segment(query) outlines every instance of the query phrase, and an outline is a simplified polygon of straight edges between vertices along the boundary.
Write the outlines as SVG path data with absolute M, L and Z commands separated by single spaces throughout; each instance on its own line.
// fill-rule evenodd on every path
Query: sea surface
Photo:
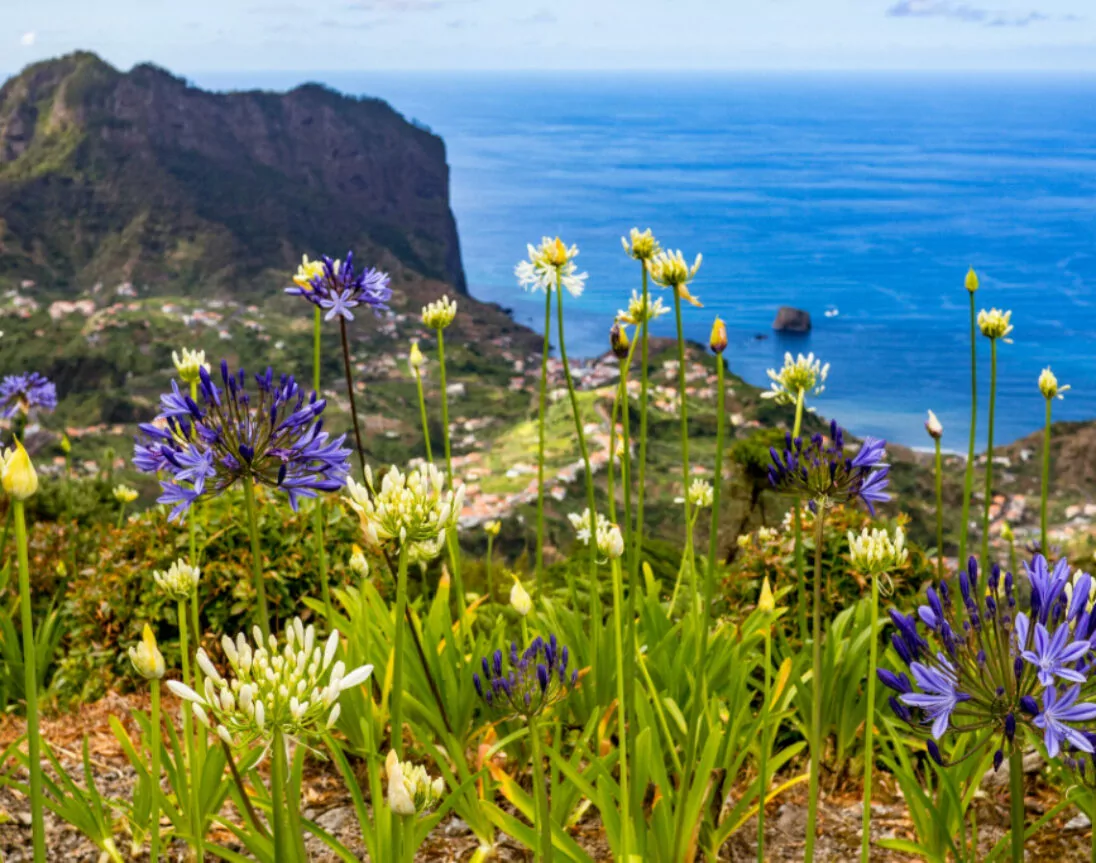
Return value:
M 914 447 L 930 444 L 922 425 L 927 408 L 944 422 L 947 449 L 965 450 L 970 402 L 969 306 L 963 278 L 971 265 L 980 275 L 976 306 L 1012 309 L 1014 344 L 1000 344 L 995 440 L 1007 442 L 1042 427 L 1044 404 L 1035 381 L 1047 364 L 1073 389 L 1055 407 L 1056 418 L 1096 417 L 1096 111 L 1096 77 L 824 74 L 653 75 L 649 74 L 287 74 L 195 75 L 196 84 L 224 89 L 286 86 L 317 79 L 347 93 L 379 96 L 444 137 L 452 170 L 452 198 L 472 295 L 510 307 L 518 320 L 542 330 L 543 299 L 522 293 L 512 274 L 528 243 L 556 233 L 582 250 L 578 262 L 590 277 L 581 299 L 566 298 L 569 353 L 590 355 L 604 351 L 612 316 L 639 284 L 638 265 L 623 254 L 619 237 L 633 226 L 652 227 L 664 245 L 705 258 L 692 290 L 705 307 L 685 310 L 685 334 L 705 342 L 715 314 L 728 321 L 730 367 L 751 382 L 764 385 L 768 368 L 780 365 L 784 351 L 814 353 L 832 366 L 825 392 L 811 404 L 859 434 L 873 433 Z M 777 335 L 770 326 L 781 304 L 809 310 L 815 327 L 809 336 Z M 979 336 L 980 439 L 984 440 L 990 343 Z M 671 336 L 674 318 L 667 316 L 656 329 Z

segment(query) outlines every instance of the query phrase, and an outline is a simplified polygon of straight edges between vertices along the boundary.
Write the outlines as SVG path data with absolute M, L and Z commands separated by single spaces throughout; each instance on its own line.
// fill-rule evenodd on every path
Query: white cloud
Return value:
M 36 31 L 30 31 L 23 34 L 20 40 L 21 45 L 25 47 L 32 47 L 36 41 Z

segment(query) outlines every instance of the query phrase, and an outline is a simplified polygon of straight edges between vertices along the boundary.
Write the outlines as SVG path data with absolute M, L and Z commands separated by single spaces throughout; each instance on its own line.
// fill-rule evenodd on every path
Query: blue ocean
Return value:
M 345 92 L 378 96 L 445 137 L 452 171 L 452 195 L 471 293 L 512 309 L 517 319 L 540 330 L 543 302 L 520 291 L 512 273 L 527 244 L 556 233 L 582 250 L 578 263 L 590 274 L 586 294 L 568 305 L 569 352 L 588 355 L 604 351 L 612 316 L 639 284 L 637 265 L 623 254 L 619 238 L 633 226 L 651 227 L 666 246 L 705 256 L 693 289 L 705 308 L 686 310 L 686 335 L 704 341 L 716 313 L 729 323 L 731 369 L 752 383 L 765 384 L 767 368 L 780 365 L 784 351 L 813 352 L 832 366 L 826 390 L 813 404 L 859 434 L 874 434 L 915 447 L 929 444 L 922 422 L 929 407 L 942 418 L 947 448 L 965 450 L 970 386 L 967 267 L 980 273 L 977 307 L 1012 309 L 1015 343 L 1000 345 L 996 440 L 1009 441 L 1042 427 L 1043 402 L 1035 381 L 1045 365 L 1073 388 L 1055 408 L 1057 418 L 1096 417 L 1096 143 L 1096 78 L 869 74 L 660 75 L 642 74 L 360 74 L 195 75 L 196 84 L 221 88 L 292 86 L 302 80 L 321 80 Z M 781 304 L 809 310 L 815 327 L 808 336 L 780 336 L 770 329 Z M 990 345 L 979 336 L 980 438 L 984 439 Z M 660 331 L 672 335 L 672 316 L 660 320 Z

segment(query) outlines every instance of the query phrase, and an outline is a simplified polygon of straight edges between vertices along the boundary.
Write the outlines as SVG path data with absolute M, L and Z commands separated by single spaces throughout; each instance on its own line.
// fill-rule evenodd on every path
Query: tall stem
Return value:
M 769 717 L 771 694 L 771 666 L 772 662 L 771 649 L 772 633 L 770 624 L 765 627 L 764 638 L 764 678 L 759 765 L 759 791 L 757 840 L 758 852 L 757 863 L 765 863 L 765 805 L 769 783 L 768 776 L 768 758 L 770 745 L 769 732 Z
M 874 764 L 873 745 L 876 681 L 879 590 L 879 573 L 873 573 L 872 578 L 870 620 L 869 663 L 866 690 L 866 700 L 863 809 L 862 816 L 861 861 L 865 863 L 870 859 L 870 832 L 872 789 L 872 776 Z
M 345 318 L 340 317 L 340 328 L 346 383 L 351 412 L 356 445 L 362 477 L 365 477 L 365 459 L 354 389 L 347 327 Z
M 433 463 L 432 450 L 427 410 L 422 379 L 421 372 L 416 368 L 414 372 L 416 380 L 417 392 L 420 409 L 420 414 L 424 440 L 427 461 Z
M 628 391 L 628 376 L 635 347 L 634 342 L 622 370 L 622 439 L 623 451 L 621 468 L 624 491 L 624 527 L 625 549 L 624 562 L 631 573 L 631 559 L 635 552 L 632 534 L 633 505 L 632 488 L 632 471 L 630 445 L 630 409 Z M 625 643 L 629 646 L 624 662 L 624 678 L 626 690 L 626 703 L 630 705 L 634 697 L 634 677 L 635 673 L 633 655 L 634 640 L 632 633 L 634 622 L 634 599 L 638 583 L 634 580 L 629 583 L 627 607 L 625 614 Z
M 1014 863 L 1022 863 L 1024 856 L 1025 815 L 1023 753 L 1022 748 L 1014 743 L 1009 758 L 1011 830 L 1011 858 Z
M 797 588 L 797 612 L 800 640 L 805 646 L 808 637 L 807 624 L 807 617 L 805 561 L 802 538 L 802 501 L 797 496 L 793 505 L 793 557 L 796 574 Z M 797 396 L 795 415 L 792 433 L 793 440 L 800 436 L 805 399 L 805 390 L 799 389 Z
M 186 747 L 189 783 L 189 803 L 191 827 L 194 834 L 194 843 L 193 847 L 195 860 L 200 861 L 204 860 L 203 846 L 204 842 L 204 820 L 200 804 L 200 778 L 201 772 L 196 751 L 193 729 L 192 712 L 187 704 L 183 707 L 183 731 Z M 190 673 L 190 658 L 186 604 L 185 600 L 178 600 L 177 607 L 182 674 L 184 685 L 194 686 Z
M 824 541 L 824 529 L 827 501 L 823 499 L 817 501 L 817 512 L 815 516 L 815 536 L 812 626 L 812 704 L 810 751 L 810 767 L 808 801 L 808 813 L 805 842 L 804 860 L 808 863 L 813 861 L 816 835 L 818 798 L 822 751 L 821 708 L 822 689 L 821 684 L 822 662 L 821 601 L 822 549 Z
M 330 596 L 325 543 L 325 524 L 324 503 L 322 498 L 317 497 L 313 514 L 313 529 L 319 572 L 321 595 L 329 625 L 330 627 L 333 614 Z M 314 311 L 313 346 L 313 390 L 319 398 L 321 383 L 321 364 L 322 324 L 321 309 L 317 306 Z
M 150 769 L 151 810 L 150 817 L 150 862 L 155 863 L 159 860 L 159 804 L 161 769 L 160 765 L 161 733 L 161 714 L 160 679 L 151 679 L 150 684 L 151 688 Z
M 937 558 L 938 580 L 942 582 L 944 577 L 943 512 L 943 481 L 941 440 L 937 436 L 935 440 L 935 460 L 934 464 L 935 472 L 936 514 Z
M 988 429 L 985 477 L 985 487 L 983 521 L 981 559 L 983 572 L 988 571 L 990 510 L 992 494 L 993 470 L 993 441 L 996 385 L 997 371 L 997 339 L 991 339 L 991 376 L 989 396 Z
M 13 497 L 11 501 L 18 561 L 25 692 L 27 721 L 28 767 L 30 782 L 32 837 L 35 863 L 45 863 L 44 817 L 38 712 L 36 656 L 29 571 L 28 544 L 24 502 Z
M 529 730 L 532 749 L 535 814 L 536 823 L 534 827 L 540 832 L 536 859 L 537 863 L 551 863 L 554 855 L 552 843 L 550 807 L 545 778 L 539 722 L 532 716 L 529 720 Z
M 272 740 L 271 796 L 274 857 L 275 863 L 286 863 L 290 858 L 289 850 L 290 838 L 288 834 L 286 809 L 287 761 L 285 741 L 280 731 L 275 731 Z
M 710 637 L 712 605 L 714 601 L 715 585 L 715 563 L 718 553 L 718 543 L 721 508 L 721 498 L 724 450 L 725 442 L 725 364 L 722 354 L 716 354 L 717 374 L 717 429 L 713 484 L 713 498 L 709 539 L 708 558 L 704 589 L 704 615 L 701 642 L 699 675 L 700 674 L 702 704 L 707 705 L 707 656 Z
M 974 294 L 969 292 L 970 310 L 971 376 L 971 416 L 968 453 L 964 482 L 964 491 L 962 505 L 962 521 L 960 533 L 958 567 L 966 567 L 970 513 L 970 503 L 972 490 L 976 442 L 977 414 L 977 368 L 976 345 L 976 318 Z
M 487 599 L 489 603 L 493 603 L 495 599 L 494 591 L 492 559 L 493 555 L 493 536 L 489 533 L 487 537 L 486 577 L 487 587 Z
M 125 513 L 126 505 L 123 501 L 120 505 L 119 510 L 118 521 L 117 519 L 116 529 L 120 531 L 124 525 Z
M 252 477 L 245 475 L 242 481 L 249 529 L 253 579 L 258 602 L 257 614 L 259 627 L 265 639 L 270 636 L 270 621 L 266 595 L 265 584 L 261 555 L 259 531 Z
M 544 567 L 543 549 L 545 540 L 544 507 L 544 491 L 547 391 L 547 377 L 550 348 L 550 336 L 552 299 L 551 291 L 545 290 L 545 314 L 543 352 L 539 389 L 538 429 L 537 537 L 535 553 L 536 568 L 535 595 L 539 600 Z
M 685 499 L 687 512 L 688 491 L 690 476 L 690 463 L 689 456 L 686 366 L 685 347 L 681 309 L 681 301 L 678 289 L 673 288 L 678 360 L 678 376 L 680 407 L 680 426 L 682 469 L 682 495 Z M 692 551 L 690 547 L 688 563 L 690 568 L 695 568 Z
M 619 559 L 612 559 L 612 572 L 614 588 L 614 627 L 618 705 L 617 709 L 619 748 L 619 768 L 621 799 L 621 838 L 620 859 L 626 863 L 630 861 L 629 843 L 631 830 L 630 809 L 630 797 L 628 777 L 629 767 L 628 759 L 624 661 L 623 604 L 622 567 Z
M 559 348 L 561 361 L 569 394 L 576 430 L 576 434 L 584 466 L 587 502 L 591 523 L 591 539 L 589 543 L 590 563 L 590 624 L 593 649 L 592 656 L 596 657 L 598 653 L 599 634 L 602 626 L 599 589 L 597 573 L 597 543 L 593 539 L 593 528 L 596 524 L 596 505 L 593 476 L 584 431 L 580 407 L 566 352 L 564 331 L 563 292 L 560 278 L 557 274 L 556 292 L 557 298 L 557 315 Z
M 645 261 L 640 261 L 642 280 L 642 298 L 644 313 L 640 326 L 640 380 L 638 470 L 636 489 L 634 524 L 631 537 L 631 546 L 627 618 L 629 651 L 626 672 L 629 691 L 633 705 L 636 682 L 636 614 L 640 567 L 642 556 L 644 525 L 645 482 L 647 457 L 649 382 L 649 324 L 647 311 L 649 299 L 648 276 Z
M 1046 398 L 1046 411 L 1043 454 L 1040 511 L 1041 545 L 1040 552 L 1049 559 L 1049 551 L 1047 517 L 1050 465 L 1050 446 L 1051 432 L 1052 398 Z
M 439 378 L 441 394 L 441 415 L 443 431 L 443 442 L 448 486 L 451 491 L 454 487 L 454 477 L 452 465 L 445 352 L 443 329 L 436 329 L 440 369 Z M 460 632 L 464 632 L 466 604 L 461 571 L 459 542 L 455 529 L 447 531 L 447 542 L 459 617 Z M 456 512 L 454 520 L 460 515 Z
M 394 622 L 395 629 L 394 650 L 394 667 L 391 711 L 392 737 L 391 744 L 400 759 L 404 757 L 402 727 L 403 721 L 404 635 L 406 624 L 404 620 L 407 606 L 407 587 L 408 553 L 406 543 L 401 543 L 400 547 L 397 577 L 397 604 Z

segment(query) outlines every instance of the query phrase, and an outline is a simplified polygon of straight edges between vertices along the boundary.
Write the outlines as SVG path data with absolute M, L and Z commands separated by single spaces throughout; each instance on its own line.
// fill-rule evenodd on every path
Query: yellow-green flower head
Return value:
M 649 293 L 646 302 L 641 294 L 633 290 L 627 310 L 619 310 L 616 317 L 617 322 L 628 325 L 639 326 L 646 322 L 652 321 L 668 313 L 670 309 L 664 305 L 661 298 L 652 298 Z
M 324 276 L 324 266 L 322 260 L 314 261 L 310 261 L 307 255 L 302 255 L 302 262 L 293 278 L 293 282 L 304 291 L 313 291 L 312 282 L 316 279 Z
M 979 280 L 977 275 L 972 266 L 965 277 L 965 286 L 969 293 L 973 294 L 979 289 Z
M 307 744 L 333 726 L 340 715 L 339 697 L 341 693 L 365 683 L 372 671 L 372 665 L 363 665 L 347 673 L 344 662 L 334 660 L 342 636 L 334 630 L 324 644 L 317 643 L 314 626 L 305 627 L 298 617 L 287 623 L 283 644 L 273 634 L 266 640 L 257 626 L 253 628 L 251 643 L 242 632 L 233 640 L 224 635 L 221 643 L 230 668 L 228 677 L 222 677 L 202 647 L 196 652 L 196 660 L 205 677 L 203 694 L 199 693 L 179 681 L 168 681 L 168 687 L 175 695 L 191 703 L 194 715 L 203 725 L 214 728 L 219 737 L 230 745 L 248 745 L 257 740 L 269 741 L 276 731 Z
M 501 522 L 498 520 L 489 520 L 483 524 L 485 533 L 492 538 L 497 537 L 501 531 Z
M 122 504 L 129 504 L 138 498 L 138 492 L 130 486 L 123 484 L 119 484 L 113 488 L 112 493 L 115 500 Z
M 933 439 L 938 440 L 942 437 L 943 431 L 943 427 L 939 420 L 933 411 L 929 409 L 925 427 L 927 432 Z
M 454 529 L 463 505 L 464 485 L 459 486 L 455 491 L 445 491 L 445 476 L 432 464 L 423 463 L 405 473 L 394 466 L 384 475 L 379 488 L 374 487 L 372 469 L 367 469 L 366 484 L 361 486 L 351 478 L 348 482 L 348 503 L 358 514 L 366 544 L 376 547 L 407 544 L 419 557 L 421 563 L 423 556 L 432 557 L 441 552 L 448 530 Z
M 828 363 L 824 365 L 810 353 L 805 356 L 800 354 L 794 359 L 790 352 L 785 354 L 784 364 L 780 371 L 770 369 L 766 372 L 771 380 L 770 391 L 763 393 L 762 398 L 772 399 L 779 404 L 796 404 L 800 393 L 818 395 L 824 391 L 824 383 L 830 367 Z
M 1012 528 L 1008 522 L 1003 522 L 1000 533 L 1001 539 L 1006 542 L 1013 542 L 1015 538 Z
M 422 321 L 425 326 L 436 331 L 443 330 L 452 324 L 457 312 L 457 303 L 449 299 L 446 294 L 441 299 L 424 306 L 422 310 Z
M 511 589 L 510 596 L 510 604 L 519 615 L 525 617 L 532 611 L 533 603 L 529 594 L 525 589 L 516 575 L 513 575 L 514 583 Z
M 635 260 L 649 261 L 661 252 L 661 246 L 649 228 L 642 232 L 634 227 L 630 231 L 628 238 L 621 237 L 622 245 L 626 253 Z
M 726 349 L 728 345 L 728 337 L 725 323 L 718 315 L 714 320 L 711 332 L 709 346 L 712 352 L 717 355 L 721 355 Z
M 369 572 L 369 564 L 361 548 L 357 544 L 352 544 L 352 552 L 349 559 L 349 565 L 352 571 L 356 573 L 358 576 L 363 578 L 367 576 Z
M 614 322 L 610 329 L 610 347 L 612 352 L 617 359 L 623 360 L 627 358 L 630 350 L 630 343 L 626 329 L 617 322 Z
M 576 298 L 582 294 L 587 277 L 587 273 L 577 273 L 573 259 L 580 253 L 576 245 L 566 246 L 560 238 L 543 237 L 540 246 L 527 245 L 528 259 L 520 262 L 515 268 L 515 274 L 522 288 L 528 291 L 541 291 L 550 292 L 556 289 L 558 283 Z
M 708 480 L 697 478 L 691 482 L 685 499 L 677 497 L 676 502 L 683 503 L 687 500 L 690 505 L 696 508 L 708 508 L 712 506 L 714 502 L 714 490 L 712 485 Z
M 909 557 L 905 545 L 905 537 L 902 528 L 895 528 L 893 539 L 886 530 L 875 528 L 864 528 L 859 536 L 850 530 L 847 537 L 850 549 L 850 558 L 854 568 L 862 573 L 877 574 L 891 572 L 904 566 Z
M 592 538 L 598 551 L 606 559 L 617 559 L 623 555 L 624 547 L 623 538 L 619 527 L 599 513 L 595 520 L 596 527 L 591 531 L 591 516 L 590 511 L 587 507 L 582 514 L 570 513 L 568 517 L 576 531 L 576 537 L 584 545 L 589 546 Z
M 67 456 L 71 451 L 72 445 L 67 433 L 61 435 L 60 448 L 63 454 Z
M 38 489 L 38 477 L 33 464 L 21 441 L 16 438 L 14 448 L 6 449 L 0 456 L 0 469 L 2 469 L 2 484 L 5 491 L 15 499 L 19 501 L 25 501 L 34 495 Z
M 425 365 L 426 361 L 424 356 L 419 346 L 419 340 L 411 340 L 411 345 L 408 360 L 409 366 L 413 375 L 417 375 L 420 369 Z
M 1007 338 L 1014 328 L 1010 323 L 1011 311 L 1004 311 L 994 308 L 992 309 L 979 311 L 977 318 L 978 326 L 985 337 L 992 339 L 1000 339 L 1010 344 L 1012 340 Z
M 1039 377 L 1038 382 L 1039 388 L 1044 397 L 1048 400 L 1055 398 L 1064 399 L 1063 393 L 1071 388 L 1070 385 L 1059 386 L 1058 380 L 1049 367 L 1043 369 Z
M 400 761 L 395 750 L 390 750 L 386 759 L 386 771 L 388 783 L 387 792 L 388 805 L 395 815 L 406 817 L 427 815 L 437 804 L 446 791 L 443 779 L 439 778 L 432 779 L 423 766 Z
M 129 658 L 135 670 L 144 678 L 148 680 L 163 678 L 166 670 L 165 661 L 159 649 L 153 631 L 147 623 L 143 626 L 142 640 L 138 645 L 130 647 L 128 651 Z
M 200 570 L 182 559 L 178 559 L 171 565 L 167 571 L 153 571 L 154 581 L 168 599 L 179 602 L 190 598 L 200 579 Z
M 197 383 L 200 379 L 200 375 L 203 368 L 207 373 L 210 367 L 207 362 L 204 351 L 195 351 L 184 348 L 181 355 L 173 351 L 172 355 L 173 363 L 181 380 L 189 384 Z
M 698 271 L 702 261 L 702 255 L 698 254 L 691 266 L 687 264 L 681 250 L 660 252 L 648 262 L 647 267 L 653 281 L 660 286 L 673 289 L 680 298 L 687 301 L 696 307 L 702 307 L 701 303 L 689 293 L 688 286 Z

